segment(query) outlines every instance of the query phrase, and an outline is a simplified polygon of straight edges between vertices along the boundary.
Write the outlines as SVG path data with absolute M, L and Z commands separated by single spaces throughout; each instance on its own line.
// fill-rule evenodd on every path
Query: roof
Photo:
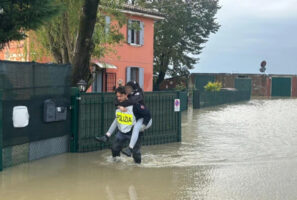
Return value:
M 156 20 L 160 20 L 164 19 L 165 15 L 164 15 L 157 11 L 152 9 L 143 8 L 138 6 L 130 5 L 124 4 L 126 5 L 123 5 L 121 10 L 123 13 L 135 15 L 141 16 L 154 19 Z

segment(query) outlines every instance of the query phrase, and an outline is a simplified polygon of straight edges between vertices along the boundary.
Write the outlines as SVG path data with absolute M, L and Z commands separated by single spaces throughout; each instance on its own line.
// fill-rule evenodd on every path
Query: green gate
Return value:
M 272 77 L 272 89 L 271 96 L 277 97 L 275 96 L 282 97 L 290 97 L 291 95 L 291 78 L 279 77 Z
M 188 91 L 181 91 L 180 94 L 180 111 L 184 111 L 188 109 Z
M 114 104 L 115 96 L 113 93 L 82 93 L 74 92 L 72 98 L 72 129 L 71 152 L 88 152 L 108 148 L 110 144 L 105 145 L 97 142 L 94 140 L 95 136 L 101 136 L 105 134 L 115 117 L 115 108 Z M 181 141 L 181 112 L 174 112 L 174 99 L 180 98 L 180 92 L 145 92 L 145 104 L 151 111 L 153 123 L 151 128 L 146 131 L 142 140 L 143 145 L 149 145 L 162 144 Z
M 204 91 L 204 86 L 207 85 L 208 82 L 213 82 L 215 81 L 215 77 L 214 75 L 202 74 L 197 74 L 199 75 L 195 75 L 195 88 L 201 92 Z

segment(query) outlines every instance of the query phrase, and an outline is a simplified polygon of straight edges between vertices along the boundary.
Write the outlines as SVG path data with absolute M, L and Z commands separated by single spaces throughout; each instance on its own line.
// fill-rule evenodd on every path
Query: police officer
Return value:
M 119 156 L 121 151 L 127 141 L 130 141 L 133 128 L 137 120 L 143 118 L 143 125 L 146 127 L 151 119 L 151 115 L 148 109 L 143 105 L 138 103 L 133 105 L 126 107 L 126 112 L 119 110 L 121 109 L 116 109 L 115 116 L 116 114 L 116 118 L 105 135 L 101 137 L 96 137 L 96 140 L 103 142 L 107 142 L 112 134 L 117 127 L 118 130 L 114 140 L 111 149 L 113 158 Z M 136 143 L 132 151 L 132 155 L 135 162 L 141 164 L 141 154 L 140 150 L 141 146 L 141 134 L 140 134 Z M 128 99 L 125 89 L 126 88 L 121 86 L 116 89 L 116 95 L 118 102 L 122 102 Z

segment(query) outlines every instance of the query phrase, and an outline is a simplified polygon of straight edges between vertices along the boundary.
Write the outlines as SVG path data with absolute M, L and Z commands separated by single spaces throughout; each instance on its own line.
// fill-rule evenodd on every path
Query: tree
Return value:
M 154 75 L 157 76 L 156 85 L 157 90 L 159 85 L 164 79 L 166 74 L 172 76 L 180 76 L 189 74 L 189 69 L 193 69 L 194 65 L 199 61 L 198 56 L 201 52 L 210 34 L 218 31 L 219 25 L 215 20 L 215 16 L 219 8 L 218 4 L 218 0 L 150 0 L 152 1 L 139 0 L 138 4 L 146 7 L 156 9 L 165 16 L 165 19 L 160 21 L 155 24 L 154 53 Z
M 0 5 L 0 49 L 4 48 L 4 45 L 13 40 L 24 40 L 27 36 L 25 32 L 32 29 L 36 29 L 43 24 L 53 16 L 57 14 L 59 10 L 59 5 L 55 3 L 51 0 L 42 0 L 44 1 L 36 0 L 1 0 Z
M 42 55 L 38 53 L 44 49 L 54 58 L 57 63 L 71 63 L 73 66 L 73 73 L 72 82 L 74 86 L 80 79 L 88 81 L 90 77 L 89 66 L 90 57 L 93 56 L 99 58 L 112 51 L 112 45 L 117 44 L 123 39 L 123 35 L 119 31 L 120 27 L 125 23 L 123 16 L 117 9 L 121 2 L 117 0 L 100 0 L 55 0 L 60 4 L 64 5 L 64 9 L 61 15 L 55 18 L 36 32 L 37 43 L 41 44 L 45 48 L 41 49 L 38 45 L 30 49 L 32 55 Z M 105 15 L 111 16 L 119 22 L 118 24 L 110 24 L 107 26 L 105 19 Z M 102 5 L 98 11 L 99 3 Z

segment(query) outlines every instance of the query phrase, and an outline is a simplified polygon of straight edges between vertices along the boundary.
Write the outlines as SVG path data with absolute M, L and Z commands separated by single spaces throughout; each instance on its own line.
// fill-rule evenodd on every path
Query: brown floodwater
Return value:
M 168 200 L 201 200 L 227 200 L 231 199 L 240 200 L 271 200 L 276 199 L 295 200 L 297 196 L 296 186 L 297 182 L 297 99 L 284 99 L 264 100 L 260 99 L 242 103 L 195 110 L 191 109 L 182 113 L 182 143 L 143 147 L 143 164 L 135 165 L 131 158 L 123 157 L 115 161 L 111 158 L 109 150 L 78 154 L 69 153 L 39 160 L 5 169 L 0 174 L 0 200 L 7 200 L 107 200 Z

